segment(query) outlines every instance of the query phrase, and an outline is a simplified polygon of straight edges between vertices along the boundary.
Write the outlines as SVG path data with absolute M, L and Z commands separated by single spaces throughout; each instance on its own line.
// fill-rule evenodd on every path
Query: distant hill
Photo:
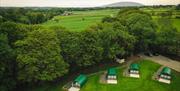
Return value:
M 102 6 L 103 7 L 130 7 L 139 6 L 137 7 L 141 6 L 145 6 L 143 4 L 134 2 L 116 2 L 118 3 L 114 3 Z

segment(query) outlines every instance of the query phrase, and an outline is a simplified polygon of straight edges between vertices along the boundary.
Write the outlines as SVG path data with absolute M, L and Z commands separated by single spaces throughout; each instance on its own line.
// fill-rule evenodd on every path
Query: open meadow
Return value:
M 114 17 L 112 16 L 116 16 L 117 12 L 118 13 L 120 9 L 107 9 L 103 10 L 97 10 L 81 11 L 72 11 L 72 15 L 64 16 L 56 16 L 52 19 L 42 24 L 43 26 L 48 27 L 61 26 L 66 28 L 67 30 L 72 31 L 77 31 L 75 32 L 83 31 L 87 29 L 91 26 L 101 22 L 102 18 L 109 16 Z M 170 20 L 172 20 L 174 27 L 176 27 L 180 32 L 180 19 L 173 18 Z M 162 10 L 157 9 L 157 10 L 152 11 L 155 12 L 160 12 L 167 11 L 167 9 L 160 9 Z M 158 17 L 157 16 L 153 16 L 153 18 L 156 22 L 158 19 Z M 150 13 L 151 11 L 147 9 L 141 9 L 144 11 Z
M 91 26 L 101 22 L 102 18 L 108 16 L 114 16 L 118 13 L 119 9 L 109 9 L 105 10 L 97 10 L 81 11 L 74 11 L 73 10 L 72 15 L 64 16 L 57 16 L 53 18 L 54 19 L 48 21 L 43 24 L 46 27 L 58 26 L 62 26 L 66 28 L 71 31 L 82 31 L 86 29 Z

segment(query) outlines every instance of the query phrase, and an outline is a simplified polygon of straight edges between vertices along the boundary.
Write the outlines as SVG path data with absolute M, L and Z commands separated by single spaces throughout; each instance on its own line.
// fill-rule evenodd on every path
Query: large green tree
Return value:
M 52 80 L 65 74 L 68 70 L 67 68 L 68 66 L 64 61 L 60 54 L 61 50 L 59 46 L 59 41 L 58 41 L 56 33 L 54 31 L 46 30 L 35 30 L 28 34 L 28 36 L 24 39 L 16 42 L 18 56 L 17 54 L 18 69 L 19 67 L 18 78 L 20 80 L 27 81 L 31 81 L 35 82 L 39 80 Z
M 93 31 L 86 31 L 84 32 L 83 32 L 81 37 L 80 38 L 80 42 L 79 47 L 80 45 L 80 50 L 78 51 L 82 52 L 80 54 L 81 56 L 78 62 L 79 64 L 87 66 L 85 65 L 92 65 L 101 61 L 102 59 L 103 48 L 101 44 L 101 40 L 102 41 L 99 37 L 97 32 Z
M 64 59 L 70 64 L 74 66 L 74 65 L 79 66 L 83 66 L 83 67 L 92 65 L 100 61 L 102 57 L 102 48 L 100 44 L 100 40 L 96 32 L 88 31 L 80 32 L 62 31 L 57 31 L 59 39 L 61 43 L 60 46 L 62 49 L 61 55 L 62 54 Z
M 0 24 L 0 33 L 6 34 L 8 38 L 9 44 L 11 47 L 14 47 L 14 43 L 18 40 L 23 39 L 26 35 L 27 37 L 27 33 L 34 30 L 34 29 L 38 29 L 40 27 L 38 26 L 29 26 L 24 24 L 20 24 L 13 22 L 2 22 L 4 23 Z
M 118 22 L 113 22 L 115 23 L 107 23 L 103 24 L 102 28 L 103 29 L 99 31 L 99 34 L 102 42 L 101 42 L 104 49 L 103 57 L 107 59 L 114 59 L 116 56 L 123 57 L 131 54 L 134 47 L 135 37 L 131 35 L 127 32 L 127 28 L 122 25 L 122 24 Z
M 79 45 L 80 41 L 80 36 L 82 35 L 78 32 L 64 31 L 60 30 L 56 30 L 57 34 L 58 34 L 58 38 L 60 42 L 60 45 L 59 45 L 62 49 L 61 53 L 65 61 L 69 63 L 70 64 L 74 65 L 77 64 L 78 66 L 77 61 L 79 58 L 80 57 L 81 57 L 80 53 L 80 49 L 81 49 Z
M 155 47 L 154 49 L 159 51 L 159 52 L 163 54 L 174 55 L 179 56 L 180 54 L 180 32 L 173 26 L 172 21 L 171 19 L 165 18 L 160 18 L 158 21 L 158 23 L 160 27 L 159 26 L 159 31 L 157 33 L 157 37 L 155 43 L 156 46 L 153 47 Z
M 17 72 L 16 57 L 16 54 L 14 48 L 15 48 L 14 44 L 18 39 L 22 39 L 25 34 L 26 36 L 26 31 L 23 30 L 26 30 L 24 26 L 22 25 L 11 22 L 5 22 L 0 24 L 0 59 L 1 75 L 0 79 L 2 83 L 1 86 L 1 90 L 9 90 L 13 88 L 14 88 L 15 85 L 17 81 L 16 79 L 17 75 L 16 76 Z
M 136 45 L 136 51 L 145 51 L 150 50 L 150 47 L 155 39 L 155 35 L 156 31 L 157 28 L 152 19 L 151 16 L 139 10 L 131 10 L 133 11 L 128 10 L 125 12 L 124 10 L 124 12 L 119 14 L 118 19 L 119 17 L 120 22 L 122 22 L 124 23 L 122 24 L 128 28 L 128 32 L 136 37 L 137 40 Z
M 29 12 L 26 14 L 29 20 L 29 23 L 32 24 L 38 24 L 43 22 L 47 20 L 44 14 L 43 13 L 35 12 Z
M 0 82 L 1 80 L 0 85 L 0 90 L 3 91 L 7 91 L 11 90 L 15 87 L 16 83 L 16 77 L 14 71 L 15 73 L 14 62 L 15 62 L 12 56 L 13 56 L 13 51 L 11 47 L 10 48 L 9 44 L 7 35 L 0 33 Z

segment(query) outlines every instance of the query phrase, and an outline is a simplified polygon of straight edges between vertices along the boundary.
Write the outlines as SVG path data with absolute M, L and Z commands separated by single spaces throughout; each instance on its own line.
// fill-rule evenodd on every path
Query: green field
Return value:
M 106 16 L 114 16 L 118 13 L 119 9 L 108 9 L 104 10 L 97 10 L 81 11 L 73 11 L 73 14 L 68 16 L 57 16 L 50 20 L 42 24 L 45 27 L 62 26 L 66 28 L 67 30 L 72 31 L 82 31 L 93 25 L 95 25 L 100 22 L 101 22 L 102 18 Z M 173 19 L 173 23 L 176 28 L 180 31 L 180 19 Z M 157 18 L 156 16 L 155 18 Z M 55 21 L 56 20 L 58 21 Z
M 116 68 L 118 72 L 118 83 L 117 85 L 103 84 L 99 83 L 99 79 L 101 74 L 102 74 L 102 71 L 91 75 L 88 75 L 88 80 L 86 84 L 82 87 L 81 91 L 180 91 L 177 89 L 180 89 L 180 73 L 178 73 L 174 71 L 172 73 L 172 82 L 170 85 L 168 84 L 157 82 L 159 81 L 152 80 L 152 75 L 162 66 L 151 61 L 146 60 L 142 60 L 137 62 L 140 64 L 140 68 L 141 78 L 137 79 L 135 78 L 125 77 L 122 75 L 125 68 L 121 67 L 121 66 Z M 58 84 L 47 84 L 40 87 L 34 89 L 32 88 L 27 91 L 63 91 L 62 88 L 62 82 L 60 85 L 60 83 Z
M 152 80 L 152 77 L 153 73 L 157 71 L 160 66 L 160 65 L 157 64 L 150 61 L 144 60 L 143 61 L 139 61 L 140 67 L 141 77 L 140 79 L 125 77 L 122 75 L 123 71 L 124 68 L 117 68 L 118 72 L 118 84 L 116 85 L 100 84 L 99 82 L 99 78 L 101 74 L 101 73 L 96 74 L 91 76 L 89 76 L 88 82 L 86 84 L 82 89 L 81 91 L 178 91 L 179 88 L 180 90 L 180 73 L 173 72 L 173 79 L 171 84 L 170 85 L 162 83 L 157 82 L 159 81 Z
M 175 27 L 179 30 L 177 31 L 180 31 L 180 19 L 173 19 L 173 23 L 174 27 Z
M 105 10 L 98 10 L 82 11 L 74 11 L 72 15 L 66 16 L 57 16 L 43 24 L 45 27 L 58 26 L 62 26 L 66 28 L 71 31 L 82 31 L 89 27 L 89 26 L 94 25 L 100 22 L 103 17 L 108 16 L 115 16 L 116 14 L 119 10 L 120 9 L 109 9 Z M 54 20 L 59 20 L 57 21 Z

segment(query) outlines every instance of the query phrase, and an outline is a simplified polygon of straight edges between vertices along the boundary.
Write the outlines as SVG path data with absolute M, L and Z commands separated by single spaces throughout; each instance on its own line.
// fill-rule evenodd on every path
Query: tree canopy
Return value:
M 28 34 L 28 35 L 25 39 L 17 41 L 16 43 L 17 49 L 17 54 L 18 52 L 17 59 L 19 72 L 18 73 L 19 76 L 17 77 L 21 80 L 28 81 L 47 80 L 52 80 L 63 75 L 63 74 L 67 73 L 68 70 L 67 69 L 68 66 L 64 61 L 61 55 L 60 54 L 61 50 L 59 46 L 59 41 L 58 41 L 56 33 L 52 31 L 46 30 L 36 30 L 32 32 Z
M 121 9 L 117 15 L 112 17 L 108 16 L 103 18 L 101 22 L 92 26 L 85 30 L 81 32 L 69 31 L 65 28 L 60 26 L 44 27 L 39 24 L 53 18 L 53 16 L 62 14 L 66 10 L 70 11 L 74 9 L 34 9 L 17 8 L 13 9 L 9 8 L 5 9 L 0 8 L 0 82 L 0 89 L 3 91 L 7 91 L 12 90 L 19 85 L 27 83 L 35 84 L 39 82 L 52 81 L 60 77 L 64 76 L 69 72 L 75 71 L 89 67 L 98 64 L 102 64 L 106 62 L 113 62 L 117 58 L 125 58 L 129 56 L 137 53 L 144 52 L 148 51 L 157 52 L 164 55 L 171 55 L 179 57 L 180 53 L 180 32 L 174 27 L 170 17 L 173 12 L 162 12 L 158 18 L 157 22 L 155 22 L 149 13 L 143 11 L 136 8 Z M 86 9 L 76 9 L 74 10 L 89 10 L 88 8 Z M 169 17 L 163 17 L 165 13 Z M 157 15 L 159 14 L 152 14 Z

